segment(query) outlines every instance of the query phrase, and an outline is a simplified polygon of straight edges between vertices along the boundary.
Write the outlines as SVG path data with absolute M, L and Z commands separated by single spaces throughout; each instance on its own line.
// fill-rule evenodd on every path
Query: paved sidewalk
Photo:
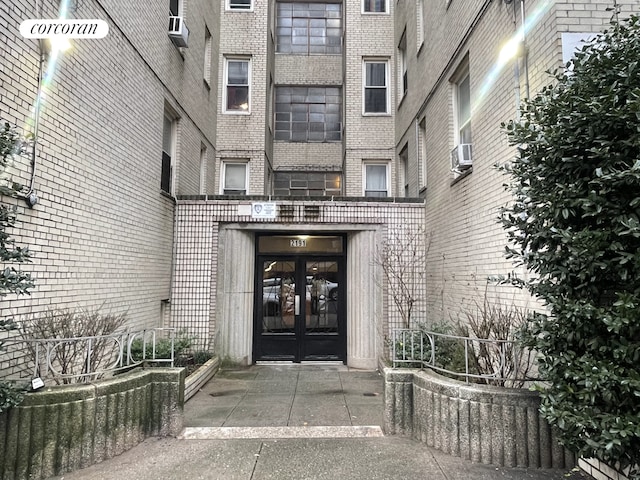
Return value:
M 126 453 L 94 466 L 56 478 L 69 480 L 82 479 L 181 480 L 185 479 L 256 480 L 325 480 L 345 479 L 356 480 L 424 479 L 433 480 L 523 480 L 580 479 L 580 474 L 554 470 L 506 469 L 472 463 L 440 453 L 408 438 L 382 435 L 383 389 L 382 377 L 376 372 L 352 371 L 342 365 L 258 365 L 246 369 L 220 371 L 185 407 L 185 429 L 180 438 L 149 439 Z

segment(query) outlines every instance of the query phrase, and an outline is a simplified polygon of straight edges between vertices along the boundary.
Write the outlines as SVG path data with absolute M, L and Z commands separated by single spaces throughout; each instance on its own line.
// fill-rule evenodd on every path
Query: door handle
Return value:
M 300 295 L 295 295 L 294 303 L 295 315 L 299 315 L 300 313 Z

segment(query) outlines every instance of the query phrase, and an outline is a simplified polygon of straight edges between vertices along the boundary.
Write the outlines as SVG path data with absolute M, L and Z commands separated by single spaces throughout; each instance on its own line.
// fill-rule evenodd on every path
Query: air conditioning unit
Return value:
M 458 144 L 451 152 L 451 166 L 453 170 L 458 171 L 463 171 L 469 169 L 472 165 L 472 144 Z
M 179 47 L 188 47 L 188 43 L 189 31 L 187 27 L 184 22 L 183 18 L 179 16 L 169 16 L 169 29 L 168 33 L 169 37 L 174 44 Z

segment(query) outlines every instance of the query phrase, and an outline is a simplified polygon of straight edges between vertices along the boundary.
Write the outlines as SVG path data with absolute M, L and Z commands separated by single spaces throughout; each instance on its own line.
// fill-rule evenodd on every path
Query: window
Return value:
M 420 153 L 421 175 L 422 173 L 421 183 L 422 187 L 427 187 L 427 146 L 426 123 L 426 119 L 423 119 L 419 125 L 419 138 L 418 140 L 420 148 Z
M 388 163 L 364 163 L 364 197 L 385 197 L 389 196 L 388 187 Z
M 247 162 L 223 162 L 223 177 L 222 186 L 223 184 L 222 193 L 225 195 L 247 195 Z
M 176 121 L 165 110 L 163 125 L 162 161 L 161 166 L 161 190 L 169 194 L 173 193 L 172 192 L 173 160 L 175 149 Z
M 342 140 L 342 125 L 341 121 L 342 103 L 342 93 L 340 88 L 336 87 L 277 87 L 275 97 L 275 139 L 293 142 L 333 142 Z
M 408 147 L 409 146 L 405 145 L 399 155 L 402 175 L 401 183 L 404 187 L 404 197 L 409 197 L 409 175 L 408 152 Z
M 207 192 L 207 147 L 201 143 L 200 162 L 200 177 L 199 194 L 206 194 Z
M 307 55 L 310 54 L 342 54 L 342 4 L 336 3 L 277 2 L 276 31 L 276 52 L 281 53 Z
M 206 86 L 210 88 L 211 76 L 211 68 L 212 46 L 212 38 L 209 30 L 205 25 L 205 44 L 204 55 L 203 78 Z
M 275 172 L 274 183 L 274 195 L 307 197 L 320 196 L 341 196 L 342 174 L 339 172 Z
M 425 4 L 425 0 L 416 0 L 416 14 L 417 48 L 419 51 L 424 42 L 425 34 L 424 14 Z
M 226 70 L 225 107 L 225 112 L 230 113 L 249 113 L 250 109 L 250 93 L 249 89 L 250 75 L 250 61 L 247 59 L 238 59 L 226 58 Z
M 364 60 L 364 114 L 384 114 L 388 113 L 387 76 L 387 61 Z
M 387 13 L 387 0 L 363 0 L 363 13 Z
M 455 93 L 454 98 L 457 128 L 455 141 L 456 145 L 465 144 L 471 144 L 471 109 L 470 86 L 470 79 L 468 69 L 464 72 L 455 83 Z
M 170 16 L 180 16 L 181 14 L 181 1 L 179 0 L 170 0 Z
M 238 10 L 251 11 L 253 8 L 253 0 L 227 0 L 227 10 Z
M 406 94 L 408 89 L 407 61 L 406 40 L 406 28 L 402 35 L 400 42 L 398 46 L 399 72 L 399 94 L 400 102 Z

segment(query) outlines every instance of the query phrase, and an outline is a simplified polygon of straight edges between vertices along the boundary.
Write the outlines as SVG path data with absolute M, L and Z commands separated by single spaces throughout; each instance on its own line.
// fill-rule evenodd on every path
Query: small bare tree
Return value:
M 44 360 L 60 374 L 61 378 L 53 378 L 57 384 L 80 383 L 101 378 L 102 374 L 94 374 L 112 363 L 120 348 L 116 340 L 109 337 L 126 326 L 127 318 L 125 313 L 119 314 L 101 313 L 100 309 L 49 309 L 37 318 L 22 324 L 22 334 L 24 340 L 59 340 L 50 354 L 50 358 L 41 358 L 45 353 L 37 351 L 35 343 L 28 343 L 28 352 L 37 369 Z M 43 376 L 47 368 L 45 363 L 43 370 Z M 91 336 L 91 344 L 86 340 Z
M 401 317 L 404 328 L 410 328 L 415 305 L 425 297 L 425 264 L 428 247 L 427 234 L 423 226 L 418 227 L 397 227 L 390 230 L 388 236 L 378 247 L 374 257 L 374 263 L 382 268 L 384 278 L 381 286 L 387 289 Z

